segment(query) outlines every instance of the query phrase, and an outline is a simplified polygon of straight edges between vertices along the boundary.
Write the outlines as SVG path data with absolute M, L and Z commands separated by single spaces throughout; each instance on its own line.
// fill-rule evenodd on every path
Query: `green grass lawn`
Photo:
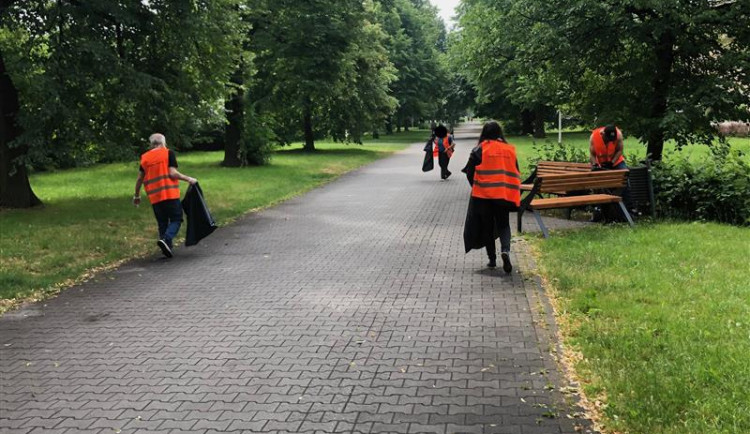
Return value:
M 555 289 L 562 328 L 566 342 L 582 353 L 584 359 L 575 366 L 590 398 L 604 397 L 608 405 L 604 411 L 605 423 L 610 431 L 637 433 L 750 433 L 750 235 L 750 229 L 715 224 L 663 223 L 640 224 L 635 230 L 619 227 L 594 226 L 584 230 L 557 234 L 546 240 L 532 238 L 540 254 L 540 267 Z
M 11 305 L 10 299 L 44 295 L 79 279 L 89 270 L 111 265 L 123 260 L 156 252 L 156 222 L 145 195 L 141 207 L 136 209 L 131 203 L 138 165 L 134 162 L 100 165 L 93 167 L 32 175 L 30 180 L 35 193 L 45 202 L 43 207 L 26 210 L 5 210 L 0 213 L 2 232 L 0 239 L 0 301 L 0 311 Z M 425 131 L 411 131 L 366 141 L 364 146 L 318 142 L 314 154 L 301 152 L 301 145 L 283 148 L 274 153 L 270 165 L 262 167 L 224 168 L 219 165 L 223 158 L 223 152 L 199 152 L 178 154 L 180 172 L 198 178 L 213 216 L 222 225 L 250 211 L 269 206 L 307 191 L 344 173 L 403 148 L 408 144 L 425 140 L 429 133 Z M 182 192 L 187 184 L 181 183 Z

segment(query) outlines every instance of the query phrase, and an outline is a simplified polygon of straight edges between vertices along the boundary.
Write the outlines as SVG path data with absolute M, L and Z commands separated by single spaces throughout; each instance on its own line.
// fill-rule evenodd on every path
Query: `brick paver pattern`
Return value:
M 528 285 L 536 285 L 523 274 L 487 270 L 484 251 L 463 252 L 462 232 L 470 188 L 460 171 L 476 141 L 477 130 L 458 131 L 458 150 L 451 163 L 453 178 L 439 181 L 439 170 L 421 174 L 422 143 L 365 167 L 323 187 L 220 229 L 196 247 L 178 247 L 174 259 L 151 258 L 133 262 L 55 297 L 0 317 L 0 433 L 186 433 L 233 432 L 502 433 L 572 433 L 579 422 L 553 393 L 561 385 L 550 375 L 528 296 Z

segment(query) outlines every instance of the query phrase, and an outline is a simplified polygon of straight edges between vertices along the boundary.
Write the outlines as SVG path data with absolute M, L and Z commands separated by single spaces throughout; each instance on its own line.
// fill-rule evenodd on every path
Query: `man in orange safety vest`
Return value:
M 136 207 L 140 204 L 140 190 L 143 185 L 147 194 L 157 221 L 159 234 L 157 245 L 166 257 L 173 257 L 173 240 L 181 226 L 183 213 L 180 198 L 179 180 L 193 184 L 198 183 L 196 179 L 182 174 L 177 170 L 178 166 L 174 152 L 166 148 L 166 140 L 164 135 L 156 133 L 149 137 L 151 149 L 141 155 L 139 175 L 136 182 L 133 203 Z

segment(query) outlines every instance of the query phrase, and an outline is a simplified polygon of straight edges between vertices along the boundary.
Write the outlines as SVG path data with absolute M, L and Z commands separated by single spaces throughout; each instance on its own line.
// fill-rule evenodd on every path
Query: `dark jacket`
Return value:
M 196 244 L 202 239 L 208 236 L 218 227 L 212 217 L 203 197 L 202 191 L 198 183 L 189 186 L 182 203 L 183 209 L 187 217 L 187 225 L 185 246 L 191 246 Z

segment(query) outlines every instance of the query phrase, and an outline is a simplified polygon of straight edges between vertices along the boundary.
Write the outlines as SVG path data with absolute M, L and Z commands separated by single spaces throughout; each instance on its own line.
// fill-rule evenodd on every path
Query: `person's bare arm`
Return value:
M 170 178 L 180 180 L 187 182 L 191 184 L 195 184 L 198 180 L 196 179 L 182 174 L 174 167 L 169 167 L 169 174 Z
M 140 191 L 143 183 L 144 177 L 144 173 L 140 171 L 135 185 L 135 191 L 133 199 L 133 203 L 135 207 L 139 205 L 141 200 L 140 197 Z

